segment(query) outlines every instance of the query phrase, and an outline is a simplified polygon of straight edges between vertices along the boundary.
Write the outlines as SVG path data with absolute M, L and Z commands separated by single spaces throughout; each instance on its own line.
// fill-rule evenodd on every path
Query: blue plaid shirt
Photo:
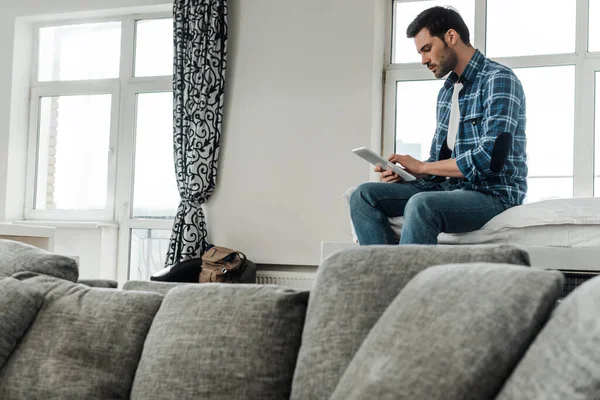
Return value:
M 518 205 L 523 203 L 527 190 L 526 138 L 525 134 L 526 118 L 525 96 L 521 83 L 511 69 L 485 58 L 477 49 L 460 78 L 463 88 L 459 95 L 460 120 L 454 148 L 451 154 L 446 145 L 454 84 L 459 80 L 458 75 L 452 71 L 439 92 L 437 104 L 437 127 L 427 162 L 433 162 L 448 158 L 454 158 L 465 178 L 449 178 L 451 189 L 474 190 L 494 195 L 507 205 Z M 510 146 L 503 166 L 498 172 L 493 172 L 490 168 L 494 146 L 498 137 L 503 134 L 508 134 Z M 420 179 L 414 182 L 417 187 L 427 190 L 435 189 L 446 179 L 438 176 L 425 179 Z

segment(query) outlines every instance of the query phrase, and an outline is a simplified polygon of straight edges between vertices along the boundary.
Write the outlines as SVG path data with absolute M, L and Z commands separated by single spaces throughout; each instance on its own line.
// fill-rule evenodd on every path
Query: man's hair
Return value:
M 444 36 L 448 30 L 453 29 L 458 33 L 461 39 L 466 45 L 470 45 L 470 36 L 468 28 L 461 16 L 456 10 L 450 7 L 445 7 L 437 6 L 425 10 L 418 15 L 408 27 L 406 33 L 408 38 L 414 38 L 423 28 L 427 28 L 431 36 L 438 37 L 445 42 Z

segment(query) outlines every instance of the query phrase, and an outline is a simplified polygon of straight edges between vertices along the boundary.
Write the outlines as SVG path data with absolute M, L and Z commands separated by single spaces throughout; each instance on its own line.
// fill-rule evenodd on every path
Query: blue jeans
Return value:
M 470 190 L 450 190 L 448 184 L 441 183 L 438 190 L 426 191 L 419 189 L 408 183 L 363 183 L 350 196 L 350 214 L 360 245 L 391 244 L 399 244 L 388 221 L 389 217 L 405 216 L 400 240 L 400 244 L 437 244 L 437 236 L 441 233 L 463 233 L 479 229 L 495 216 L 510 207 L 492 195 Z

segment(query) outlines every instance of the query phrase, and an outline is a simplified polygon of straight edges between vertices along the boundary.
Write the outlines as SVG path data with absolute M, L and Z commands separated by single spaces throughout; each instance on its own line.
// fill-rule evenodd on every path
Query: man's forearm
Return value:
M 430 175 L 450 177 L 459 178 L 464 178 L 463 174 L 458 167 L 455 159 L 449 159 L 445 160 L 435 162 L 425 163 L 424 164 L 422 173 L 426 175 Z

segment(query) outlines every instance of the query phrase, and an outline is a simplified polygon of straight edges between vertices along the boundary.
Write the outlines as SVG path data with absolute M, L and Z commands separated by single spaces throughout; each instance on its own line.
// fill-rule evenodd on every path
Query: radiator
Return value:
M 302 290 L 311 290 L 314 283 L 315 273 L 305 272 L 294 272 L 272 271 L 257 271 L 257 277 L 256 284 L 273 284 L 285 286 L 295 289 Z

